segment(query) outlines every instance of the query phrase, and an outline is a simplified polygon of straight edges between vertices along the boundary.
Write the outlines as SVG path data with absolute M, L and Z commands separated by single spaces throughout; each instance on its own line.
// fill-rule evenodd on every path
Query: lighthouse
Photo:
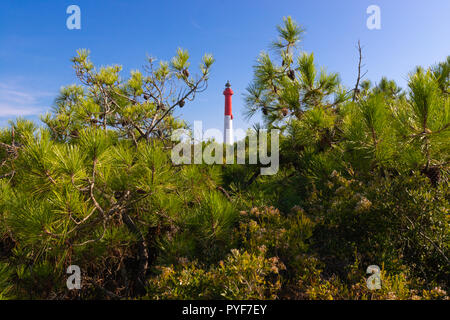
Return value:
M 231 85 L 228 80 L 225 85 L 225 89 L 223 93 L 225 97 L 225 104 L 224 125 L 224 143 L 230 145 L 234 144 L 233 143 L 233 131 L 232 122 L 233 118 L 232 111 L 232 98 L 233 92 L 231 88 Z

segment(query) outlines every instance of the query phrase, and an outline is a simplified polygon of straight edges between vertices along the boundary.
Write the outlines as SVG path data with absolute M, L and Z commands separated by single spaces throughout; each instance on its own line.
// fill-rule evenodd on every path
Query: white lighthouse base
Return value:
M 227 115 L 225 115 L 224 122 L 224 143 L 232 145 L 234 143 L 233 140 L 233 132 L 232 121 L 231 116 Z

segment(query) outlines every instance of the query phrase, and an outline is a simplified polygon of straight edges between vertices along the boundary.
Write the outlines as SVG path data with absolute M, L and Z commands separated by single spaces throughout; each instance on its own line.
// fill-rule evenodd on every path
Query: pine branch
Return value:
M 359 97 L 359 88 L 360 82 L 362 79 L 367 73 L 367 71 L 362 74 L 361 76 L 361 72 L 362 54 L 362 48 L 360 44 L 360 40 L 358 40 L 358 47 L 357 47 L 359 55 L 358 70 L 358 74 L 355 86 L 353 92 L 353 97 L 352 101 L 356 101 Z

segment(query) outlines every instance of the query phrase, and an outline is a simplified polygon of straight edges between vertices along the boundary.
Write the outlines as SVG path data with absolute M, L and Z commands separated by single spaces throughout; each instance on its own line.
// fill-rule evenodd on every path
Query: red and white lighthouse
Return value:
M 232 98 L 233 92 L 231 88 L 231 85 L 228 80 L 225 86 L 226 87 L 223 93 L 225 96 L 225 106 L 224 127 L 224 143 L 227 144 L 233 144 L 233 131 L 232 122 L 233 118 L 232 111 Z

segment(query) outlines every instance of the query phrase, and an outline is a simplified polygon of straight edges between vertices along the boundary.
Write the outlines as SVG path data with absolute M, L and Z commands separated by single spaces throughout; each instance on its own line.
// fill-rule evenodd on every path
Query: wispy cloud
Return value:
M 0 117 L 9 117 L 26 116 L 37 115 L 44 112 L 48 107 L 49 98 L 53 95 L 47 92 L 30 90 L 14 84 L 4 82 L 0 82 Z
M 203 29 L 197 22 L 197 21 L 192 18 L 190 20 L 191 25 L 195 27 L 196 29 L 203 30 Z

